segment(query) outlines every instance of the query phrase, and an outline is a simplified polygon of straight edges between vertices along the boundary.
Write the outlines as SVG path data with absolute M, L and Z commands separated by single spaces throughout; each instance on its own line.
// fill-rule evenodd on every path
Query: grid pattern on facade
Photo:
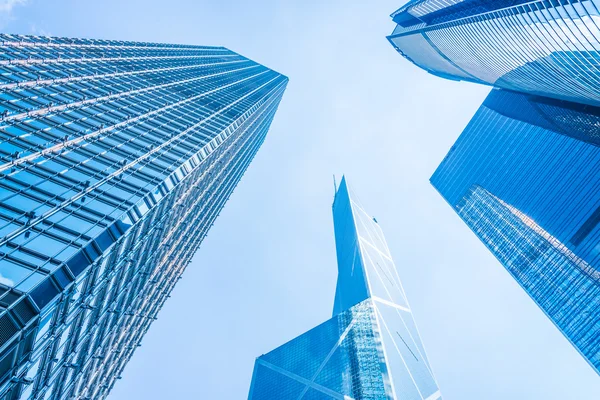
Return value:
M 335 316 L 326 322 L 296 338 L 290 342 L 262 356 L 257 359 L 249 399 L 255 400 L 280 399 L 303 399 L 314 398 L 317 394 L 324 399 L 354 399 L 375 400 L 391 398 L 387 393 L 384 383 L 385 371 L 380 367 L 384 364 L 383 356 L 376 342 L 374 306 L 369 299 Z
M 438 76 L 487 84 L 507 89 L 593 105 L 600 106 L 600 14 L 598 0 L 572 1 L 473 1 L 469 0 L 441 8 L 431 14 L 419 15 L 414 10 L 436 2 L 412 2 L 394 14 L 394 19 L 399 23 L 388 40 L 399 52 L 418 66 Z M 416 23 L 405 23 L 399 20 L 403 16 L 405 22 L 412 18 Z
M 572 252 L 569 248 L 546 232 L 528 217 L 475 184 L 456 207 L 457 213 L 478 236 L 529 295 L 573 344 L 597 371 L 600 364 L 600 344 L 598 340 L 600 319 L 600 273 Z
M 338 278 L 332 319 L 257 359 L 249 399 L 318 399 L 363 400 L 373 399 L 440 400 L 441 394 L 427 358 L 400 280 L 381 229 L 376 221 L 365 212 L 351 192 L 344 177 L 337 189 L 333 206 L 333 211 L 338 267 Z
M 362 281 L 368 298 L 372 299 L 377 319 L 377 331 L 385 354 L 386 366 L 389 378 L 387 390 L 397 399 L 434 400 L 442 397 L 431 368 L 395 264 L 393 260 L 382 230 L 376 219 L 367 213 L 354 194 L 344 178 L 340 184 L 333 206 L 334 224 L 336 231 L 336 245 L 338 256 L 338 286 L 336 292 L 336 305 L 341 308 L 352 306 L 343 301 L 349 297 L 346 293 L 350 291 L 358 292 L 354 285 L 346 284 L 356 275 L 363 277 Z M 343 256 L 356 253 L 354 264 L 344 263 Z
M 541 99 L 512 92 L 493 90 L 431 178 L 431 182 L 441 194 L 585 358 L 597 372 L 600 367 L 600 283 L 600 221 L 598 210 L 600 206 L 600 150 L 594 135 L 588 135 L 599 122 L 598 109 L 590 106 Z
M 4 174 L 0 183 L 0 322 L 10 334 L 0 337 L 0 399 L 32 399 L 103 398 L 107 395 L 263 141 L 288 81 L 285 77 L 224 48 L 94 40 L 0 35 L 0 173 Z

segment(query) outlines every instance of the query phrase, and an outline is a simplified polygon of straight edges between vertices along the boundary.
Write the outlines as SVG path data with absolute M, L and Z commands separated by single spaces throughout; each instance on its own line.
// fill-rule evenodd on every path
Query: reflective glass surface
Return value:
M 399 277 L 380 226 L 375 219 L 367 214 L 343 178 L 334 200 L 333 211 L 338 267 L 338 279 L 332 319 L 273 351 L 257 359 L 249 399 L 363 399 L 436 400 L 442 398 L 430 366 Z
M 432 73 L 446 78 L 473 81 L 513 90 L 593 105 L 600 106 L 600 16 L 598 0 L 562 0 L 556 1 L 490 0 L 413 0 L 391 15 L 398 25 L 388 39 L 399 52 L 418 66 Z
M 265 399 L 306 399 L 310 388 L 325 399 L 349 397 L 355 399 L 387 399 L 392 397 L 387 394 L 384 381 L 387 380 L 383 354 L 376 341 L 374 306 L 369 299 L 341 313 L 324 323 L 280 347 L 258 358 L 256 364 L 251 391 L 249 397 L 254 400 Z
M 459 215 L 578 350 L 596 371 L 600 371 L 600 234 L 600 150 L 598 140 L 598 127 L 600 123 L 600 108 L 500 90 L 493 90 L 431 178 L 431 182 Z
M 222 47 L 213 47 L 45 37 L 0 35 L 0 268 L 0 399 L 105 399 L 177 281 L 264 140 L 287 83 L 288 78 Z

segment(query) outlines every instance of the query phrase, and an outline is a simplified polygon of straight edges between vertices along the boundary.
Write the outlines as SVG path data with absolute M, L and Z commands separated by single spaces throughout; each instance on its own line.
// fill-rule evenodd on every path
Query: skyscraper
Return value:
M 368 400 L 380 399 L 417 400 L 436 400 L 442 398 L 415 324 L 410 307 L 381 229 L 376 220 L 367 214 L 349 190 L 343 178 L 334 199 L 333 210 L 338 268 L 338 279 L 333 312 L 333 318 L 276 349 L 257 358 L 249 395 L 250 400 L 282 399 L 345 399 Z
M 433 74 L 450 79 L 464 80 L 497 86 L 501 88 L 560 99 L 600 106 L 600 2 L 596 0 L 527 1 L 523 0 L 412 0 L 391 15 L 397 26 L 388 39 L 399 52 L 415 64 Z
M 287 83 L 286 77 L 224 48 L 181 45 L 79 39 L 0 35 L 0 231 L 0 399 L 104 399 L 127 363 L 264 140 Z
M 600 169 L 600 24 L 599 4 L 597 0 L 577 1 L 537 1 L 412 0 L 391 15 L 397 27 L 388 39 L 398 52 L 418 66 L 440 77 L 496 86 L 431 178 L 432 183 L 453 208 L 596 371 L 600 374 L 600 231 L 600 185 L 598 173 Z
M 435 172 L 430 181 L 451 206 L 596 371 L 600 373 L 600 137 L 600 108 L 502 90 L 493 90 Z

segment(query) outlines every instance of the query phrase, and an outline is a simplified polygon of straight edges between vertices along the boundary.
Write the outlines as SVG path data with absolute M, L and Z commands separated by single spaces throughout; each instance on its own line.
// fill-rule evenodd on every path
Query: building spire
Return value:
M 335 198 L 335 194 L 337 193 L 337 188 L 336 177 L 334 173 L 333 175 L 334 191 L 334 196 Z

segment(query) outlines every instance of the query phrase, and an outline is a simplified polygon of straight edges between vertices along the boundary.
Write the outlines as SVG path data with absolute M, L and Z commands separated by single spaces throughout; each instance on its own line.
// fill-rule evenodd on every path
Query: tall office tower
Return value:
M 0 35 L 0 240 L 0 399 L 98 399 L 105 398 L 213 223 L 263 141 L 287 83 L 287 78 L 224 48 L 96 40 Z
M 458 214 L 596 371 L 600 373 L 600 173 L 600 108 L 500 90 L 493 90 L 431 178 L 431 182 Z
M 413 0 L 392 14 L 393 21 L 398 25 L 388 39 L 401 54 L 420 67 L 438 76 L 492 85 L 502 88 L 565 100 L 600 106 L 600 0 L 532 0 Z
M 436 400 L 442 398 L 427 358 L 399 277 L 381 229 L 374 218 L 370 217 L 356 200 L 343 178 L 334 200 L 333 209 L 338 267 L 338 279 L 333 312 L 333 318 L 276 349 L 257 358 L 249 395 L 250 400 L 277 399 L 346 399 L 365 400 L 386 399 L 409 400 Z

